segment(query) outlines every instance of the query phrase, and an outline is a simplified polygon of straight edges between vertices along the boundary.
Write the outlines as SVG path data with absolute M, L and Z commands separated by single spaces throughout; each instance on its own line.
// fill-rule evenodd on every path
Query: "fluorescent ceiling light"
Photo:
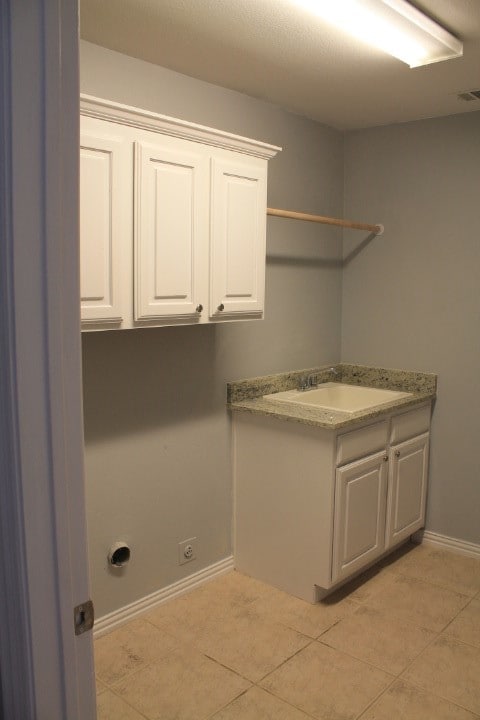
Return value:
M 463 43 L 456 38 L 405 0 L 293 0 L 296 4 L 305 8 L 360 40 L 385 52 L 399 59 L 412 67 L 416 67 L 461 56 L 463 52 Z

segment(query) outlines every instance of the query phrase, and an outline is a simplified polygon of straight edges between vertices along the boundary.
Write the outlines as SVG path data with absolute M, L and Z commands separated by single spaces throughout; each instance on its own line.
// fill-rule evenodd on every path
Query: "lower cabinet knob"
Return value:
M 385 463 L 386 462 L 388 461 L 388 455 L 384 455 L 383 459 Z
M 398 457 L 396 458 L 400 457 L 400 451 L 398 450 L 396 451 L 395 452 L 395 457 Z
M 218 306 L 218 310 L 221 311 L 225 310 L 224 309 L 224 304 L 222 303 Z
M 196 310 L 197 313 L 201 313 L 203 310 L 203 306 L 204 305 L 201 304 L 197 305 Z

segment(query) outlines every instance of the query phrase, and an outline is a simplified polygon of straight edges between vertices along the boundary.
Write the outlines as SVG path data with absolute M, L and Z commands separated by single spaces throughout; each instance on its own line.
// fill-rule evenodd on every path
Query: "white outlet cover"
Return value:
M 180 542 L 178 545 L 178 561 L 180 565 L 190 562 L 196 558 L 197 538 L 193 537 Z M 189 549 L 191 546 L 191 555 L 188 549 Z

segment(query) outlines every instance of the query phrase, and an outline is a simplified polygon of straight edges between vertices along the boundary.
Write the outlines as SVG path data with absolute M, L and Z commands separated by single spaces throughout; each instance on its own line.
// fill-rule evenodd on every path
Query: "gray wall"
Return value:
M 462 115 L 348 133 L 345 143 L 345 215 L 384 223 L 386 230 L 384 235 L 362 245 L 364 238 L 345 236 L 346 263 L 343 280 L 342 360 L 435 372 L 439 375 L 437 403 L 434 410 L 427 526 L 430 530 L 480 544 L 480 462 L 477 454 L 480 432 L 479 408 L 480 404 L 479 362 L 480 358 L 480 113 Z
M 266 320 L 210 326 L 169 328 L 83 334 L 84 395 L 87 501 L 91 573 L 97 616 L 102 616 L 231 554 L 231 513 L 230 427 L 225 405 L 225 380 L 339 361 L 340 353 L 341 273 L 341 233 L 336 229 L 270 217 L 267 234 Z M 88 43 L 81 43 L 81 91 L 284 146 L 284 151 L 269 163 L 269 205 L 339 216 L 343 208 L 343 135 L 266 103 L 119 54 Z M 131 564 L 119 575 L 107 571 L 106 552 L 116 538 L 130 541 L 133 552 Z M 177 561 L 177 542 L 193 536 L 198 536 L 198 560 L 179 568 Z

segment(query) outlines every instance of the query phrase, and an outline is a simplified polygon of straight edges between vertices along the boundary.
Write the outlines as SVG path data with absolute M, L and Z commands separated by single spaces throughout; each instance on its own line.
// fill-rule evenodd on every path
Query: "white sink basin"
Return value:
M 352 413 L 387 403 L 392 401 L 410 396 L 413 393 L 380 389 L 339 383 L 329 382 L 312 389 L 304 391 L 293 390 L 265 395 L 264 399 L 273 399 L 277 401 L 321 408 L 329 410 Z

